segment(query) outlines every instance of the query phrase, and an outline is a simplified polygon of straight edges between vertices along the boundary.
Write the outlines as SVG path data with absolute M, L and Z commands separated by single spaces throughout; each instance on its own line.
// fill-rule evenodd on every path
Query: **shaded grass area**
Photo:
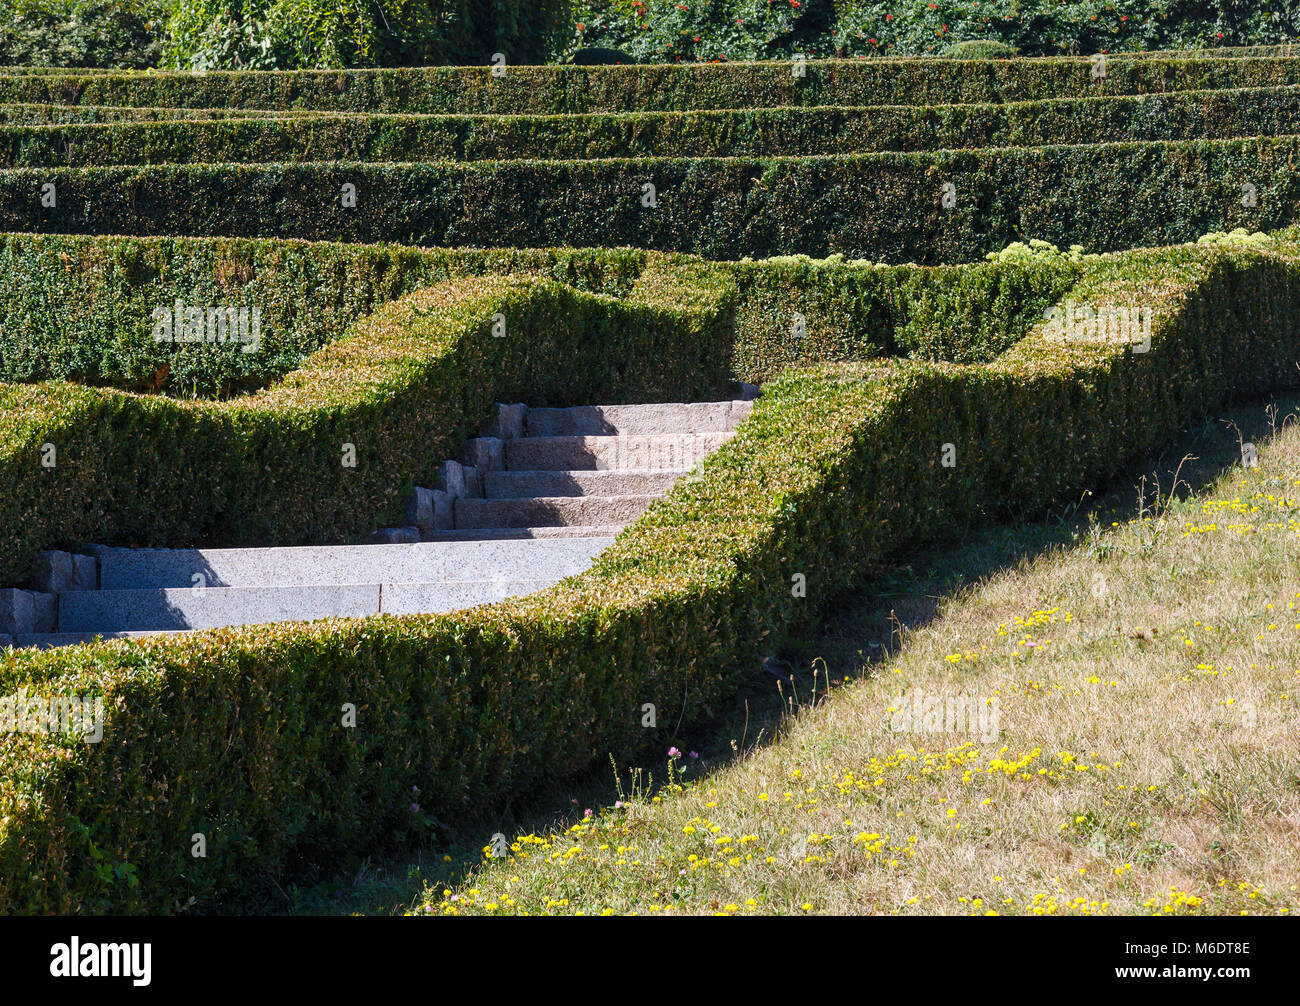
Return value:
M 664 766 L 608 766 L 573 785 L 542 792 L 452 829 L 431 821 L 426 844 L 383 863 L 355 860 L 315 886 L 287 889 L 268 910 L 301 913 L 444 911 L 648 912 L 655 904 L 682 912 L 859 912 L 1148 913 L 1294 911 L 1295 851 L 1281 833 L 1295 828 L 1300 785 L 1294 727 L 1300 647 L 1288 616 L 1287 572 L 1300 549 L 1295 523 L 1279 500 L 1298 495 L 1300 436 L 1292 426 L 1300 397 L 1246 404 L 1184 431 L 1166 451 L 1046 521 L 998 527 L 960 546 L 875 570 L 808 632 L 751 675 L 728 715 L 695 733 L 698 760 L 684 752 L 685 779 L 669 778 Z M 941 695 L 973 692 L 999 699 L 1002 736 L 990 744 L 977 735 L 891 733 L 884 724 L 896 692 L 918 687 Z M 508 862 L 483 859 L 495 833 L 516 843 Z M 1259 468 L 1241 469 L 1241 441 L 1259 445 Z M 728 856 L 705 840 L 730 836 Z

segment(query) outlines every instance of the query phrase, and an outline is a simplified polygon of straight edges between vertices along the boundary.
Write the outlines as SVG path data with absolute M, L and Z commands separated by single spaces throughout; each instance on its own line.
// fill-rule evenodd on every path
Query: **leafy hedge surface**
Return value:
M 40 104 L 17 104 L 0 105 L 0 124 L 7 126 L 39 126 L 44 125 L 191 120 L 234 118 L 271 118 L 286 116 L 301 118 L 321 114 L 303 111 L 285 112 L 245 109 L 159 108 L 138 108 L 123 106 Z
M 0 234 L 0 270 L 7 278 L 10 296 L 0 302 L 0 381 L 28 382 L 50 378 L 188 396 L 216 396 L 251 391 L 281 377 L 375 307 L 435 281 L 471 275 L 514 273 L 545 277 L 590 293 L 619 297 L 677 281 L 664 270 L 686 270 L 682 296 L 693 287 L 734 301 L 733 377 L 759 383 L 789 363 L 904 353 L 951 360 L 986 360 L 1022 334 L 1077 276 L 1077 267 L 1065 262 L 985 263 L 955 267 L 863 268 L 843 262 L 799 259 L 729 265 L 630 249 L 458 250 L 229 239 L 47 236 Z M 261 349 L 247 354 L 236 345 L 154 342 L 152 311 L 179 300 L 190 306 L 241 305 L 261 311 Z M 804 315 L 806 332 L 802 340 L 794 335 L 795 313 Z M 169 370 L 160 390 L 157 374 Z
M 589 292 L 623 297 L 644 268 L 646 253 L 632 250 L 509 250 L 490 252 L 314 243 L 181 238 L 117 238 L 0 234 L 0 264 L 11 294 L 0 302 L 0 380 L 20 382 L 53 378 L 139 390 L 152 385 L 159 369 L 168 366 L 167 391 L 184 395 L 211 396 L 255 389 L 282 376 L 377 306 L 435 281 L 466 275 L 515 272 L 543 276 Z M 179 300 L 191 306 L 243 305 L 261 311 L 262 348 L 249 354 L 236 345 L 190 345 L 153 341 L 153 310 Z
M 788 367 L 826 361 L 862 361 L 881 355 L 956 362 L 988 362 L 1024 335 L 1079 278 L 1081 265 L 1064 260 L 988 263 L 923 268 L 911 266 L 867 268 L 848 262 L 794 257 L 720 267 L 736 286 L 733 370 L 744 381 L 763 383 Z M 803 316 L 806 335 L 799 339 L 792 334 L 796 314 Z
M 1194 239 L 1206 231 L 1283 226 L 1300 211 L 1300 182 L 1292 168 L 1300 151 L 1300 137 L 1263 138 L 851 155 L 829 157 L 532 161 L 384 165 L 330 162 L 287 165 L 206 165 L 0 170 L 0 229 L 16 231 L 281 237 L 448 246 L 630 245 L 727 259 L 801 253 L 820 256 L 836 252 L 878 260 L 941 263 L 969 261 L 1026 236 L 1097 251 Z M 345 207 L 340 193 L 347 182 L 357 187 L 357 206 Z M 56 184 L 57 206 L 41 206 L 41 188 Z M 1243 185 L 1256 186 L 1257 207 L 1243 207 Z M 643 206 L 644 184 L 656 186 L 657 207 Z M 955 185 L 953 207 L 943 206 L 943 184 Z
M 664 156 L 757 156 L 930 150 L 1147 140 L 1215 139 L 1300 132 L 1300 88 L 1284 87 L 956 106 L 813 107 L 561 116 L 417 116 L 312 114 L 308 116 L 48 126 L 10 126 L 0 130 L 0 167 L 71 167 L 133 164 L 292 161 L 390 161 L 552 159 Z
M 365 67 L 446 63 L 484 63 L 496 52 L 508 53 L 515 63 L 543 63 L 569 34 L 569 0 L 389 0 L 384 5 L 342 4 L 328 0 L 187 0 L 172 7 L 165 46 L 168 65 L 185 69 L 294 69 L 304 67 Z
M 37 551 L 56 542 L 112 541 L 157 547 L 218 541 L 226 545 L 287 545 L 354 539 L 384 520 L 396 520 L 413 481 L 429 484 L 439 463 L 458 454 L 463 440 L 488 418 L 493 402 L 503 400 L 562 406 L 597 401 L 691 401 L 723 394 L 728 384 L 731 331 L 725 310 L 677 306 L 690 277 L 677 273 L 671 289 L 645 278 L 626 301 L 587 293 L 541 278 L 475 277 L 438 285 L 421 301 L 437 308 L 430 322 L 412 322 L 409 303 L 401 330 L 383 310 L 313 355 L 283 381 L 259 394 L 223 403 L 184 401 L 55 383 L 5 386 L 0 418 L 0 584 L 24 581 Z M 495 314 L 504 314 L 515 337 L 493 338 L 490 333 Z M 342 467 L 343 444 L 355 444 L 356 467 Z M 55 446 L 57 466 L 42 467 L 42 446 Z M 728 294 L 698 290 L 700 304 Z
M 933 359 L 988 360 L 1025 332 L 1078 277 L 1080 264 L 1063 261 L 981 263 L 955 267 L 872 267 L 804 260 L 729 265 L 642 252 L 565 250 L 506 253 L 192 239 L 70 238 L 13 235 L 0 250 L 0 260 L 17 292 L 0 313 L 0 360 L 10 377 L 76 376 L 85 381 L 152 375 L 164 362 L 190 386 L 219 387 L 268 380 L 362 314 L 428 282 L 460 282 L 464 289 L 498 290 L 504 270 L 531 293 L 506 313 L 515 334 L 552 323 L 562 301 L 572 312 L 572 335 L 592 364 L 569 367 L 560 384 L 539 376 L 515 390 L 496 377 L 495 392 L 537 405 L 691 397 L 719 393 L 731 377 L 762 382 L 790 363 L 868 359 L 891 352 Z M 428 355 L 441 347 L 379 346 L 372 321 L 361 319 L 351 339 L 327 344 L 266 392 L 220 402 L 184 401 L 60 383 L 0 385 L 0 583 L 22 584 L 39 549 L 96 542 L 147 546 L 305 544 L 350 541 L 398 512 L 406 488 L 455 451 L 493 399 L 459 406 L 464 369 L 433 373 Z M 189 304 L 264 304 L 264 351 L 245 355 L 234 347 L 157 345 L 150 338 L 149 308 L 177 297 Z M 393 376 L 381 389 L 333 377 L 333 363 L 356 357 L 367 367 L 382 357 Z M 354 442 L 364 459 L 354 474 L 341 471 L 339 451 Z M 649 355 L 670 371 L 639 363 L 634 374 L 621 375 L 622 361 Z M 41 467 L 41 447 L 55 444 L 57 468 Z M 380 352 L 414 356 L 412 372 Z M 493 314 L 479 299 L 474 318 L 485 324 Z M 440 401 L 432 422 L 422 395 Z M 203 471 L 202 491 L 195 497 L 194 471 Z M 453 325 L 446 339 L 465 338 Z
M 0 689 L 103 694 L 111 716 L 103 743 L 89 746 L 11 735 L 0 742 L 0 904 L 8 911 L 166 911 L 222 895 L 232 902 L 261 894 L 270 879 L 406 836 L 415 824 L 407 808 L 415 785 L 421 805 L 439 815 L 479 811 L 510 794 L 579 770 L 608 751 L 629 752 L 646 743 L 641 704 L 655 701 L 667 722 L 704 716 L 785 630 L 800 626 L 817 605 L 859 576 L 863 563 L 953 535 L 1011 506 L 1029 511 L 1078 493 L 1224 398 L 1296 382 L 1293 320 L 1300 291 L 1300 247 L 1275 256 L 1186 247 L 1095 260 L 1071 296 L 1083 302 L 1150 305 L 1156 316 L 1151 352 L 1138 355 L 1119 345 L 1054 342 L 1039 328 L 988 366 L 896 362 L 842 371 L 791 372 L 774 382 L 738 435 L 619 538 L 588 572 L 533 597 L 449 615 L 211 631 L 182 639 L 10 655 L 0 663 Z M 378 313 L 375 324 L 419 341 L 420 329 L 452 287 L 418 293 Z M 340 707 L 350 701 L 360 712 L 357 729 L 340 727 Z M 189 856 L 193 832 L 207 835 L 207 859 Z M 114 867 L 134 867 L 138 887 L 114 881 Z M 940 466 L 944 442 L 957 445 L 957 467 Z M 794 575 L 807 576 L 807 598 L 792 597 Z
M 610 46 L 628 51 L 640 61 L 768 59 L 799 51 L 810 56 L 836 54 L 868 57 L 937 54 L 960 40 L 997 40 L 1030 55 L 1212 46 L 1289 40 L 1300 34 L 1300 20 L 1292 3 L 1264 0 L 1018 0 L 1014 1 L 932 0 L 907 4 L 892 0 L 795 0 L 767 3 L 762 0 L 725 0 L 688 4 L 672 0 L 576 0 L 575 18 L 582 26 L 573 45 Z
M 835 0 L 837 39 L 850 54 L 915 53 L 940 50 L 948 41 L 984 37 L 1009 43 L 1028 55 L 1146 49 L 1272 43 L 1295 38 L 1300 28 L 1292 3 L 1273 4 L 1266 0 L 1071 0 L 1020 0 L 1014 3 L 973 3 L 968 0 L 936 0 L 906 5 L 886 0 Z
M 1300 83 L 1300 60 L 1284 58 L 1140 58 L 1110 57 L 1105 80 L 1093 79 L 1093 64 L 1086 58 L 999 61 L 918 59 L 808 62 L 803 78 L 793 76 L 790 62 L 680 65 L 510 67 L 498 78 L 487 67 L 447 67 L 389 70 L 45 75 L 20 74 L 0 78 L 0 102 L 209 108 L 308 109 L 370 113 L 571 113 L 795 106 L 850 106 L 1005 101 L 1243 87 L 1266 87 Z

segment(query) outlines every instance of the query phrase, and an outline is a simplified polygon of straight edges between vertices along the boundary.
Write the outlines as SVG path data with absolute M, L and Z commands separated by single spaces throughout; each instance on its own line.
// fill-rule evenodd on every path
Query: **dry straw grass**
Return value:
M 429 888 L 414 911 L 438 913 L 527 913 L 1290 914 L 1298 907 L 1300 811 L 1300 578 L 1300 432 L 1291 426 L 1260 450 L 1258 468 L 1234 467 L 1206 492 L 1112 527 L 1107 520 L 1077 548 L 1050 550 L 941 601 L 936 618 L 903 634 L 893 656 L 817 705 L 799 710 L 781 738 L 701 781 L 629 798 L 565 830 L 516 838 L 507 859 L 486 860 L 461 888 Z M 912 688 L 940 701 L 967 695 L 996 720 L 953 731 L 921 716 L 919 733 L 890 730 L 891 711 Z

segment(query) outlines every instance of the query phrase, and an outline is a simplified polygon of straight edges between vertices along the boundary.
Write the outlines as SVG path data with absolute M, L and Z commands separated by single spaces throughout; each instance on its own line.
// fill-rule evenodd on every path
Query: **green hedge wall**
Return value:
M 27 735 L 0 739 L 0 903 L 8 912 L 168 911 L 223 895 L 229 904 L 263 895 L 272 879 L 410 836 L 420 825 L 408 808 L 414 786 L 426 811 L 443 816 L 483 807 L 648 742 L 640 723 L 642 702 L 655 702 L 671 721 L 704 717 L 783 632 L 806 623 L 818 606 L 861 575 L 863 563 L 954 535 L 1013 506 L 1028 511 L 1076 495 L 1227 397 L 1293 384 L 1300 247 L 1276 255 L 1191 248 L 1113 256 L 1093 263 L 1071 296 L 1102 304 L 1142 303 L 1156 311 L 1151 352 L 1135 355 L 1128 346 L 1053 342 L 1040 327 L 986 367 L 901 362 L 787 374 L 773 384 L 736 437 L 625 533 L 591 570 L 534 597 L 445 616 L 373 619 L 209 632 L 186 638 L 0 657 L 0 690 L 103 695 L 110 716 L 105 739 L 96 746 Z M 419 292 L 374 316 L 391 334 L 446 330 L 445 287 Z M 355 702 L 361 717 L 357 730 L 341 728 L 339 710 Z M 207 835 L 208 858 L 190 858 L 190 835 Z M 939 464 L 944 442 L 957 445 L 956 468 Z M 794 575 L 807 577 L 807 597 L 792 596 Z
M 147 122 L 236 118 L 273 118 L 283 116 L 306 118 L 327 113 L 318 113 L 303 111 L 283 112 L 246 109 L 160 108 L 142 108 L 114 106 L 44 104 L 18 104 L 0 105 L 0 124 L 7 126 L 28 126 L 130 122 Z
M 815 107 L 563 116 L 346 116 L 315 113 L 309 116 L 22 127 L 0 128 L 0 167 L 77 167 L 134 164 L 295 161 L 416 162 L 438 160 L 584 159 L 618 157 L 709 157 L 832 154 L 1155 140 L 1215 139 L 1300 133 L 1300 88 L 1285 87 L 977 105 L 846 108 Z
M 1111 56 L 1104 79 L 1092 78 L 1093 64 L 1086 58 L 987 60 L 885 59 L 808 62 L 804 77 L 794 76 L 790 62 L 609 66 L 510 67 L 498 78 L 486 67 L 439 67 L 389 70 L 31 75 L 0 76 L 0 102 L 221 108 L 300 109 L 359 112 L 492 113 L 554 113 L 744 108 L 807 105 L 842 106 L 1005 101 L 1240 87 L 1265 87 L 1300 83 L 1300 59 L 1139 58 Z
M 833 361 L 862 361 L 881 355 L 966 363 L 989 361 L 1025 335 L 1078 279 L 1083 267 L 1064 258 L 1023 263 L 1007 262 L 924 268 L 909 266 L 866 268 L 850 262 L 794 258 L 732 264 L 724 268 L 736 288 L 734 370 L 743 380 L 761 383 L 775 377 L 786 367 Z M 804 336 L 795 337 L 796 314 L 804 319 Z
M 156 390 L 159 368 L 168 367 L 165 391 L 183 396 L 224 396 L 256 389 L 294 369 L 308 356 L 379 305 L 428 284 L 452 277 L 490 273 L 523 273 L 544 276 L 588 292 L 624 297 L 644 268 L 646 253 L 633 250 L 444 250 L 320 243 L 178 238 L 127 238 L 4 234 L 0 236 L 0 265 L 11 295 L 0 302 L 0 381 L 25 382 L 52 378 L 138 390 Z M 178 298 L 190 306 L 243 306 L 260 310 L 262 343 L 258 352 L 246 353 L 238 345 L 157 343 L 153 337 L 153 309 L 173 305 Z
M 671 290 L 646 281 L 626 301 L 588 293 L 537 277 L 478 276 L 431 286 L 441 328 L 397 331 L 383 309 L 315 354 L 279 383 L 259 394 L 224 402 L 186 401 L 53 382 L 0 387 L 0 583 L 22 583 L 39 548 L 92 540 L 158 547 L 183 544 L 284 545 L 351 540 L 399 516 L 411 484 L 429 484 L 442 460 L 458 455 L 463 439 L 486 421 L 495 400 L 562 406 L 597 401 L 695 400 L 725 393 L 729 382 L 731 336 L 725 290 L 696 291 L 709 310 L 676 300 L 690 278 L 678 274 Z M 505 314 L 514 337 L 493 338 L 489 333 L 496 313 Z M 355 444 L 356 467 L 341 466 L 344 443 Z M 43 467 L 43 445 L 54 444 L 56 465 Z
M 279 237 L 450 246 L 628 245 L 728 259 L 803 253 L 939 264 L 974 260 L 1025 236 L 1100 251 L 1190 240 L 1208 231 L 1235 228 L 1266 229 L 1289 224 L 1300 207 L 1300 183 L 1294 170 L 1300 137 L 1236 139 L 763 159 L 662 159 L 408 164 L 201 165 L 0 171 L 0 228 L 17 231 Z M 1257 188 L 1256 207 L 1242 206 L 1245 182 Z M 356 207 L 344 206 L 342 185 L 356 185 Z M 44 185 L 55 184 L 56 206 L 41 205 Z M 954 185 L 952 208 L 944 207 L 943 185 Z M 656 186 L 656 207 L 647 209 L 647 183 Z
M 1022 334 L 1077 276 L 1078 266 L 1067 262 L 981 263 L 967 266 L 874 268 L 833 261 L 790 260 L 729 265 L 627 249 L 461 250 L 232 239 L 0 235 L 0 270 L 8 277 L 10 296 L 0 303 L 0 381 L 25 382 L 53 379 L 179 396 L 223 397 L 260 388 L 284 375 L 366 313 L 423 285 L 454 277 L 508 273 L 542 276 L 587 292 L 621 297 L 677 282 L 664 271 L 687 271 L 682 295 L 694 285 L 711 295 L 736 288 L 731 370 L 739 380 L 762 382 L 790 363 L 862 358 L 895 353 L 964 361 L 988 359 Z M 157 343 L 153 337 L 153 310 L 180 300 L 191 306 L 243 306 L 260 310 L 262 345 L 256 353 L 244 353 L 238 345 Z M 802 339 L 793 333 L 796 312 L 806 320 Z

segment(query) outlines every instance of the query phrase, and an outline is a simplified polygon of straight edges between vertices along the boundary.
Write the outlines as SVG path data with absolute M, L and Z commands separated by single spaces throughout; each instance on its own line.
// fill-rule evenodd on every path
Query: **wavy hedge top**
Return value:
M 664 270 L 681 270 L 688 283 L 667 283 L 677 296 L 715 301 L 720 292 L 736 288 L 733 377 L 761 382 L 788 363 L 903 353 L 963 360 L 987 358 L 1004 348 L 999 339 L 1014 338 L 1071 282 L 1079 268 L 1067 262 L 987 263 L 953 267 L 885 267 L 797 259 L 727 264 L 628 249 L 461 250 L 237 239 L 47 236 L 0 234 L 0 264 L 11 294 L 0 302 L 0 380 L 26 382 L 54 378 L 139 391 L 158 390 L 181 396 L 228 397 L 257 390 L 282 377 L 361 317 L 418 287 L 460 276 L 510 273 L 546 277 L 587 292 L 637 299 L 652 295 L 652 280 Z M 153 311 L 179 301 L 186 307 L 241 306 L 260 310 L 260 349 L 246 354 L 239 345 L 156 342 Z M 806 320 L 806 338 L 792 334 L 796 313 Z
M 1300 301 L 1300 248 L 1290 244 L 1264 253 L 1191 247 L 1091 259 L 1071 295 L 1101 307 L 1140 304 L 1153 311 L 1151 351 L 1137 354 L 1127 341 L 1061 343 L 1040 327 L 987 366 L 893 361 L 787 374 L 775 381 L 737 435 L 622 535 L 589 571 L 534 597 L 452 614 L 210 631 L 190 637 L 0 658 L 0 688 L 81 689 L 104 695 L 110 719 L 103 745 L 30 737 L 0 739 L 0 903 L 10 910 L 170 909 L 193 897 L 246 895 L 292 864 L 318 864 L 401 833 L 412 784 L 437 813 L 455 813 L 580 769 L 608 751 L 630 751 L 648 738 L 640 720 L 643 703 L 655 702 L 666 720 L 704 716 L 782 632 L 798 626 L 869 562 L 955 533 L 1010 508 L 1038 509 L 1104 477 L 1224 396 L 1296 381 L 1293 313 Z M 455 284 L 421 291 L 378 312 L 370 325 L 463 368 L 497 353 L 502 383 L 529 381 L 526 347 L 487 349 L 480 323 L 460 324 L 494 303 L 516 313 L 531 299 L 530 339 L 564 341 L 577 301 L 546 282 L 501 280 L 481 296 Z M 137 868 L 139 887 L 119 887 L 84 854 L 88 838 L 108 861 Z M 379 730 L 338 731 L 339 702 L 352 701 Z M 209 859 L 197 864 L 189 854 L 188 835 L 209 834 Z M 956 447 L 956 466 L 941 464 L 946 443 Z M 797 576 L 806 577 L 805 593 L 790 590 Z

